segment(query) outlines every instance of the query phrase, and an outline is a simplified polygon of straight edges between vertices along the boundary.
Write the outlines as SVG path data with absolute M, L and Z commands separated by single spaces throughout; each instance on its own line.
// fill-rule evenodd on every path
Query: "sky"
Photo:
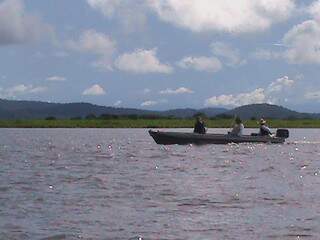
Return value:
M 279 105 L 303 112 L 320 112 L 320 0 L 140 0 L 0 0 L 0 98 L 19 100 L 32 100 L 63 103 L 76 102 L 85 102 L 108 106 L 160 110 L 179 108 L 193 108 L 220 107 L 231 108 L 254 103 L 267 103 Z

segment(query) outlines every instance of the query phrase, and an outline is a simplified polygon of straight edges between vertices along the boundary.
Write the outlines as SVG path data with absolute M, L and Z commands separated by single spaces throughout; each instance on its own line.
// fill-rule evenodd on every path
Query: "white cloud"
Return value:
M 155 101 L 147 100 L 149 101 L 146 101 L 142 103 L 141 104 L 142 107 L 146 107 L 153 106 L 159 103 Z
M 305 93 L 304 97 L 309 100 L 320 100 L 320 91 L 311 91 L 313 92 L 309 92 Z
M 99 58 L 93 65 L 102 69 L 108 70 L 112 70 L 112 56 L 116 50 L 116 42 L 108 36 L 103 33 L 100 33 L 96 31 L 91 29 L 92 30 L 87 30 L 82 33 L 78 40 L 71 40 L 67 41 L 66 45 L 69 49 L 80 52 L 92 54 L 99 56 Z
M 279 92 L 285 89 L 285 88 L 293 86 L 294 82 L 295 82 L 294 80 L 290 80 L 288 76 L 284 76 L 284 77 L 279 78 L 271 83 L 268 87 L 267 90 L 269 93 L 278 92 Z
M 121 102 L 123 101 L 119 100 L 117 101 L 112 105 L 117 106 L 119 106 L 123 103 Z
M 320 21 L 312 20 L 308 20 L 296 25 L 289 30 L 283 37 L 281 46 L 287 48 L 281 51 L 275 51 L 263 49 L 258 50 L 251 55 L 255 58 L 264 60 L 279 59 L 284 59 L 290 64 L 320 64 Z M 315 6 L 320 7 L 320 0 Z
M 146 89 L 143 89 L 142 93 L 143 91 L 143 94 L 147 94 L 151 92 L 152 91 L 148 88 L 144 88 Z
M 32 89 L 31 85 L 30 87 L 23 84 L 19 84 L 19 85 L 14 86 L 7 89 L 7 92 L 10 92 L 12 94 L 19 94 L 27 92 L 31 87 Z
M 295 83 L 295 81 L 290 79 L 289 78 L 288 76 L 284 76 L 282 77 L 277 79 L 269 84 L 267 88 L 266 87 L 265 92 L 267 99 L 268 102 L 271 103 L 275 104 L 280 103 L 284 101 L 286 102 L 287 97 L 291 94 L 291 91 L 288 91 L 292 89 Z
M 47 77 L 46 80 L 49 81 L 66 81 L 66 78 L 62 76 L 49 76 L 51 77 Z
M 202 56 L 198 57 L 194 57 L 190 56 L 184 58 L 177 63 L 178 66 L 185 69 L 193 69 L 198 71 L 217 72 L 222 69 L 222 64 L 218 58 L 212 57 L 204 57 Z
M 39 18 L 28 13 L 26 11 L 22 0 L 5 0 L 0 3 L 0 45 L 19 44 L 31 41 L 37 40 L 44 37 L 53 37 L 54 33 L 52 27 L 47 24 L 43 23 Z
M 179 87 L 181 88 L 178 88 L 174 90 L 173 90 L 169 88 L 165 89 L 166 90 L 162 90 L 158 93 L 165 95 L 170 95 L 185 94 L 191 94 L 195 92 L 190 89 L 183 87 Z
M 265 89 L 259 88 L 251 92 L 246 93 L 242 93 L 235 95 L 229 94 L 231 95 L 226 95 L 214 96 L 210 98 L 205 101 L 205 106 L 240 106 L 255 103 L 262 103 L 266 101 L 266 98 L 264 90 Z
M 312 15 L 315 20 L 320 21 L 320 1 L 318 0 L 316 1 L 315 1 L 309 6 L 308 10 L 311 15 Z
M 284 35 L 281 46 L 288 48 L 286 50 L 282 51 L 259 50 L 254 54 L 256 58 L 267 59 L 267 60 L 281 58 L 285 59 L 288 63 L 293 64 L 320 64 L 320 0 L 313 2 L 307 9 L 308 13 L 315 19 L 307 20 L 294 26 Z
M 116 18 L 124 25 L 130 24 L 131 29 L 141 25 L 146 25 L 146 20 L 147 10 L 154 12 L 161 20 L 196 32 L 211 31 L 216 31 L 236 33 L 243 33 L 248 32 L 263 31 L 269 28 L 274 24 L 285 20 L 289 18 L 295 8 L 294 0 L 225 0 L 199 0 L 195 1 L 185 0 L 93 0 L 87 0 L 87 3 L 94 9 L 101 12 L 105 16 L 109 18 Z
M 282 58 L 283 54 L 284 53 L 269 50 L 265 49 L 257 49 L 256 51 L 251 54 L 251 58 L 252 57 L 256 59 L 263 60 L 270 60 L 275 59 Z
M 97 10 L 102 12 L 105 16 L 111 17 L 115 12 L 119 6 L 120 6 L 123 1 L 119 0 L 87 0 L 88 4 L 93 8 Z
M 101 95 L 105 95 L 106 93 L 104 89 L 99 85 L 97 84 L 95 84 L 89 88 L 84 90 L 82 94 L 83 95 L 92 95 L 96 96 Z
M 246 60 L 242 59 L 241 59 L 239 50 L 233 48 L 227 44 L 222 42 L 214 42 L 211 44 L 211 48 L 214 55 L 221 57 L 225 59 L 225 63 L 227 66 L 231 66 L 233 67 L 242 65 L 246 64 Z
M 14 98 L 20 95 L 33 94 L 41 93 L 47 90 L 47 87 L 39 86 L 35 87 L 32 85 L 19 84 L 8 88 L 0 88 L 0 96 L 4 98 Z
M 92 63 L 92 66 L 99 69 L 107 71 L 111 71 L 113 70 L 112 63 L 113 65 L 112 61 L 112 57 L 110 56 L 104 56 L 100 58 L 96 61 Z
M 263 31 L 267 29 L 273 24 L 287 19 L 291 14 L 295 7 L 294 0 L 236 0 L 199 0 L 195 1 L 179 0 L 147 0 L 148 4 L 157 14 L 163 21 L 171 23 L 177 26 L 189 29 L 196 32 L 209 31 L 217 31 L 237 33 L 260 31 Z
M 173 68 L 170 65 L 161 63 L 156 56 L 157 51 L 155 48 L 150 50 L 138 49 L 131 53 L 127 53 L 123 54 L 117 58 L 115 62 L 115 66 L 120 70 L 129 72 L 145 74 L 148 73 L 161 73 L 168 74 L 173 72 Z
M 320 64 L 320 22 L 313 20 L 309 20 L 304 22 L 293 27 L 290 31 L 286 33 L 283 39 L 284 44 L 288 46 L 288 49 L 283 53 L 285 57 L 289 63 L 298 64 Z
M 203 56 L 189 56 L 185 57 L 178 62 L 177 63 L 178 66 L 185 69 L 193 69 L 199 71 L 216 72 L 220 71 L 223 67 L 223 63 L 216 56 L 222 59 L 225 65 L 230 67 L 234 67 L 239 66 L 246 64 L 246 60 L 241 58 L 239 50 L 232 47 L 226 43 L 220 42 L 213 42 L 210 46 L 212 52 L 215 56 L 209 57 Z
M 278 46 L 285 47 L 286 49 L 282 51 L 274 51 L 262 49 L 256 51 L 252 56 L 258 59 L 262 59 L 266 60 L 277 59 L 281 58 L 286 60 L 290 64 L 320 64 L 320 0 L 317 0 L 310 4 L 308 8 L 302 9 L 307 11 L 313 18 L 305 21 L 292 27 L 284 36 L 281 44 L 275 44 Z
M 235 107 L 249 104 L 260 103 L 265 103 L 265 102 L 273 104 L 279 103 L 282 101 L 287 101 L 286 97 L 290 88 L 294 85 L 294 80 L 289 79 L 286 75 L 272 82 L 265 88 L 258 88 L 250 92 L 234 94 L 214 96 L 205 100 L 205 106 L 230 106 Z
M 44 91 L 48 88 L 44 87 L 33 87 L 32 85 L 28 85 L 21 84 L 14 86 L 7 89 L 4 91 L 6 92 L 8 96 L 13 96 L 22 94 L 33 93 L 39 93 Z
M 110 19 L 115 17 L 119 22 L 121 27 L 127 32 L 139 31 L 144 30 L 147 22 L 147 19 L 145 9 L 145 0 L 133 0 L 135 1 L 129 0 L 87 0 L 87 3 L 94 9 L 102 13 L 106 17 Z
M 82 33 L 78 41 L 70 40 L 67 42 L 67 46 L 72 49 L 81 52 L 85 52 L 94 54 L 99 55 L 112 55 L 116 48 L 116 43 L 108 36 L 102 33 L 100 33 L 92 29 L 91 30 L 87 30 Z
M 30 87 L 30 90 L 29 88 L 28 93 L 33 93 L 34 94 L 43 92 L 47 90 L 47 87 L 37 86 L 39 87 Z

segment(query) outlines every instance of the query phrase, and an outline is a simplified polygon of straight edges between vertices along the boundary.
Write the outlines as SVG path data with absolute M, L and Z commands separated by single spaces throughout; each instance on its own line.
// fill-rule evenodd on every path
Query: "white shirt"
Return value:
M 240 124 L 235 124 L 231 132 L 232 135 L 239 136 L 243 135 L 244 130 L 244 126 L 241 122 Z

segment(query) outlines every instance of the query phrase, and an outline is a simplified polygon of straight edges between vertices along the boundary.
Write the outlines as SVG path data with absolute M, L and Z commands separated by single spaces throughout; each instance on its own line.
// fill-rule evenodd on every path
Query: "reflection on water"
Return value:
M 319 239 L 320 233 L 320 144 L 319 130 L 291 130 L 291 136 L 287 143 L 279 145 L 263 144 L 242 144 L 191 146 L 164 146 L 156 145 L 145 129 L 0 129 L 0 239 L 48 239 L 52 240 L 69 239 L 215 239 L 304 239 Z M 226 132 L 222 129 L 214 130 L 210 132 Z

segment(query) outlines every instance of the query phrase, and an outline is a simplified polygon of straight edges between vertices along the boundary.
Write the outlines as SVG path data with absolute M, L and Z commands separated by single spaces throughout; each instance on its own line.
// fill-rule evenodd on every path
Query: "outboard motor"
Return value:
M 276 133 L 276 137 L 283 138 L 288 138 L 289 136 L 289 130 L 287 129 L 277 129 Z

